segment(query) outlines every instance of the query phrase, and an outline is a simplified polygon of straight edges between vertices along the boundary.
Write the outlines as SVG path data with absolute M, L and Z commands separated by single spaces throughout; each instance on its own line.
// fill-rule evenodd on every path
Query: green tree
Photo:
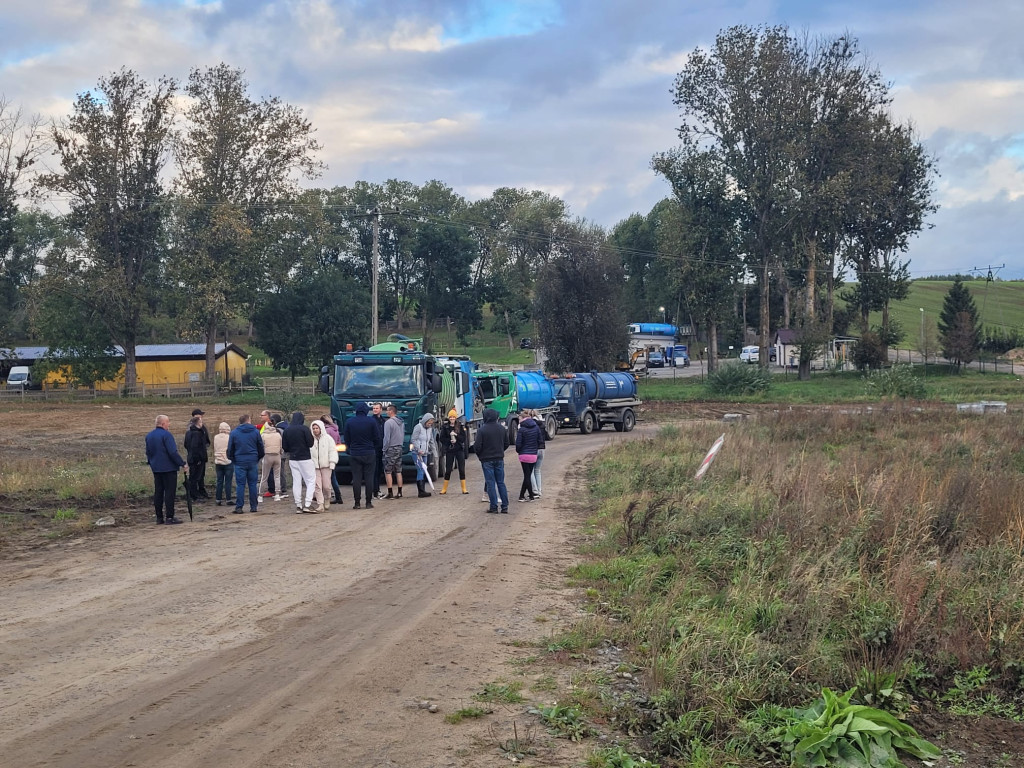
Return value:
M 954 281 L 944 299 L 938 322 L 939 338 L 943 356 L 955 363 L 958 368 L 962 365 L 966 365 L 976 359 L 980 342 L 980 327 L 977 310 L 973 297 L 959 278 Z
M 85 304 L 105 326 L 110 339 L 125 351 L 125 387 L 134 388 L 137 380 L 135 350 L 144 314 L 148 311 L 162 259 L 161 243 L 164 208 L 162 171 L 169 152 L 176 82 L 165 78 L 150 86 L 131 70 L 123 69 L 99 81 L 95 90 L 78 95 L 70 118 L 53 126 L 52 137 L 61 172 L 40 176 L 40 187 L 69 196 L 69 225 L 81 235 L 81 249 L 66 251 L 63 265 L 51 260 L 47 286 L 74 292 L 75 298 Z
M 600 229 L 580 222 L 573 225 L 573 237 L 560 241 L 557 252 L 542 269 L 537 282 L 535 314 L 538 324 L 541 342 L 546 354 L 546 370 L 554 372 L 611 370 L 628 343 L 627 322 L 622 297 L 624 283 L 622 266 L 617 254 L 604 247 L 604 234 Z
M 738 201 L 729 191 L 729 179 L 719 158 L 712 153 L 694 151 L 692 147 L 684 147 L 677 151 L 655 155 L 652 166 L 671 182 L 676 205 L 666 208 L 659 234 L 660 248 L 673 256 L 671 279 L 688 313 L 706 329 L 709 353 L 708 359 L 709 371 L 717 368 L 718 327 L 735 306 L 737 287 L 744 273 L 737 227 Z
M 320 148 L 313 136 L 313 129 L 300 110 L 274 97 L 252 100 L 243 71 L 223 63 L 210 68 L 192 70 L 185 91 L 190 100 L 185 116 L 188 123 L 176 142 L 179 173 L 176 184 L 181 200 L 171 273 L 187 299 L 186 325 L 206 341 L 206 375 L 211 381 L 215 376 L 215 348 L 218 326 L 231 311 L 247 311 L 256 304 L 259 288 L 269 280 L 267 252 L 270 240 L 266 228 L 281 204 L 297 193 L 297 179 L 318 177 L 324 165 L 314 158 Z
M 26 216 L 20 211 L 19 203 L 29 177 L 46 146 L 41 118 L 27 116 L 4 97 L 0 95 L 0 346 L 4 346 L 4 339 L 17 332 L 10 327 L 22 304 L 22 291 L 34 275 L 36 249 L 26 242 Z
M 122 368 L 122 356 L 112 343 L 103 318 L 95 308 L 71 295 L 53 291 L 39 295 L 40 302 L 33 310 L 33 327 L 37 335 L 48 342 L 46 358 L 36 363 L 33 371 L 41 381 L 48 372 L 57 371 L 70 387 L 93 386 L 98 382 L 113 381 Z
M 333 267 L 284 286 L 279 292 L 266 295 L 254 313 L 253 320 L 257 344 L 271 357 L 275 369 L 288 370 L 292 377 L 306 373 L 313 366 L 327 364 L 334 354 L 351 342 L 356 348 L 369 340 L 369 327 L 365 321 L 369 314 L 369 296 L 364 286 L 358 283 L 342 268 Z
M 736 26 L 719 33 L 711 49 L 696 48 L 682 71 L 676 76 L 672 96 L 683 120 L 678 130 L 684 155 L 713 152 L 719 159 L 736 193 L 746 266 L 757 282 L 760 298 L 761 359 L 766 364 L 770 324 L 769 309 L 770 278 L 779 253 L 792 238 L 797 180 L 794 161 L 801 130 L 800 118 L 807 56 L 785 27 L 755 28 Z

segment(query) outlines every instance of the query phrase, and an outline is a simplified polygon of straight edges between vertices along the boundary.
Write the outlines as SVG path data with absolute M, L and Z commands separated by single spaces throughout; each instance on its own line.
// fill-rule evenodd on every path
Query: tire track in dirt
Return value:
M 372 511 L 333 510 L 315 517 L 262 513 L 236 521 L 202 518 L 178 529 L 130 529 L 100 543 L 82 545 L 67 564 L 54 552 L 0 567 L 0 578 L 31 572 L 8 589 L 6 619 L 0 620 L 0 750 L 7 764 L 22 766 L 180 766 L 381 765 L 400 758 L 398 765 L 454 765 L 452 726 L 409 705 L 418 697 L 441 696 L 453 710 L 501 670 L 507 638 L 536 635 L 530 612 L 547 610 L 571 559 L 569 522 L 559 516 L 556 498 L 565 469 L 578 467 L 586 455 L 624 436 L 565 436 L 551 443 L 545 463 L 545 498 L 533 504 L 514 504 L 509 516 L 482 514 L 478 465 L 470 466 L 472 493 L 380 504 Z M 514 485 L 516 462 L 509 454 L 507 480 Z

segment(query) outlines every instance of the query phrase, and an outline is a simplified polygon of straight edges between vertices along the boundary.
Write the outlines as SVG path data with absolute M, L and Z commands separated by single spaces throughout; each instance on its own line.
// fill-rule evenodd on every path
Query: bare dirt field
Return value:
M 319 515 L 295 515 L 289 502 L 266 502 L 257 515 L 231 515 L 228 507 L 196 506 L 196 521 L 171 528 L 155 526 L 150 504 L 141 498 L 59 500 L 61 466 L 109 455 L 147 479 L 141 440 L 159 409 L 168 413 L 179 442 L 192 405 L 79 405 L 0 410 L 0 474 L 36 462 L 56 468 L 51 490 L 0 497 L 0 518 L 26 521 L 13 535 L 0 535 L 0 766 L 81 768 L 214 766 L 428 768 L 508 765 L 515 752 L 501 749 L 517 736 L 530 747 L 527 765 L 581 766 L 585 747 L 547 735 L 525 708 L 557 698 L 540 681 L 552 671 L 526 663 L 550 637 L 579 617 L 578 596 L 565 582 L 587 510 L 583 469 L 590 454 L 603 447 L 655 432 L 650 423 L 631 434 L 563 434 L 550 444 L 544 461 L 544 498 L 532 504 L 512 503 L 509 516 L 484 514 L 479 464 L 469 460 L 469 496 L 450 486 L 449 495 L 379 503 L 374 510 L 351 510 L 351 490 L 343 488 L 347 504 Z M 936 765 L 1008 768 L 1024 748 L 1022 726 L 1007 721 L 928 714 L 911 722 L 948 752 Z M 55 537 L 52 512 L 71 502 L 90 520 L 110 514 L 118 524 Z M 489 682 L 522 681 L 526 705 L 481 704 L 472 698 Z M 659 419 L 718 417 L 728 408 L 658 406 L 647 413 Z M 474 704 L 495 710 L 485 717 L 450 725 L 444 716 Z M 222 419 L 234 424 L 242 408 L 209 405 L 206 422 L 213 430 Z M 511 450 L 506 462 L 510 495 L 516 496 L 521 475 Z
M 472 766 L 508 764 L 496 745 L 531 726 L 523 705 L 501 706 L 486 718 L 448 725 L 443 715 L 469 705 L 485 683 L 511 677 L 510 661 L 534 651 L 528 648 L 576 612 L 563 574 L 572 561 L 579 511 L 567 516 L 562 503 L 580 492 L 579 469 L 589 452 L 632 436 L 613 433 L 597 435 L 564 434 L 550 444 L 544 464 L 544 497 L 531 504 L 512 503 L 509 515 L 486 515 L 478 462 L 470 460 L 470 495 L 460 493 L 379 503 L 374 510 L 352 511 L 350 488 L 343 488 L 349 503 L 319 515 L 295 515 L 291 503 L 268 501 L 258 514 L 235 516 L 210 503 L 196 508 L 196 521 L 172 528 L 156 526 L 146 505 L 95 510 L 116 515 L 119 525 L 41 546 L 31 535 L 1 550 L 0 682 L 0 764 L 15 766 L 177 766 Z M 154 407 L 122 407 L 92 412 L 80 406 L 0 413 L 0 457 L 53 445 L 84 455 L 103 449 L 138 454 L 141 438 L 152 422 Z M 569 765 L 580 755 L 577 745 L 543 738 L 537 742 L 537 764 Z M 516 496 L 521 475 L 511 450 L 507 459 L 509 492 Z M 181 432 L 189 409 L 179 407 L 171 411 L 173 433 Z M 223 417 L 209 413 L 208 425 Z

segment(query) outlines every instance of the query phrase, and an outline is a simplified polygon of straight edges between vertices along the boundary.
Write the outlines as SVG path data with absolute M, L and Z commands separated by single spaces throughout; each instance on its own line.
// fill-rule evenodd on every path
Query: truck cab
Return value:
M 345 351 L 334 356 L 333 378 L 331 382 L 331 366 L 326 366 L 321 370 L 320 389 L 331 397 L 331 413 L 342 433 L 347 419 L 355 415 L 355 407 L 359 401 L 395 406 L 398 415 L 404 421 L 406 450 L 403 456 L 403 468 L 415 471 L 414 457 L 408 448 L 414 427 L 425 413 L 433 413 L 438 420 L 438 397 L 442 390 L 445 367 L 429 355 L 425 354 L 417 341 L 403 338 L 377 345 L 366 351 Z M 350 464 L 343 442 L 339 447 L 338 472 L 350 473 Z

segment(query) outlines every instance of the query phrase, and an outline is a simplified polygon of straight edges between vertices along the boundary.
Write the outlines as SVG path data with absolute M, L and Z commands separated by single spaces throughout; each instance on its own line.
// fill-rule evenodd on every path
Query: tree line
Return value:
M 890 344 L 899 334 L 885 310 L 905 294 L 909 280 L 904 250 L 931 210 L 933 164 L 907 125 L 889 115 L 889 88 L 848 36 L 817 40 L 799 39 L 784 27 L 735 27 L 722 31 L 711 48 L 694 50 L 674 82 L 673 101 L 680 109 L 679 145 L 652 157 L 652 169 L 668 181 L 672 193 L 646 214 L 634 214 L 608 230 L 572 215 L 563 200 L 541 191 L 501 187 L 482 200 L 468 201 L 442 181 L 365 183 L 329 189 L 302 187 L 324 171 L 313 127 L 297 108 L 273 97 L 254 99 L 242 71 L 224 64 L 191 72 L 184 84 L 168 77 L 149 83 L 127 68 L 100 79 L 94 89 L 79 95 L 69 116 L 46 127 L 0 102 L 0 288 L 6 300 L 0 315 L 0 344 L 29 334 L 66 358 L 103 362 L 116 345 L 128 352 L 125 386 L 134 386 L 133 348 L 141 339 L 205 341 L 208 376 L 214 376 L 214 346 L 230 322 L 246 321 L 276 365 L 296 373 L 319 364 L 345 344 L 369 341 L 371 269 L 375 225 L 379 256 L 380 315 L 402 327 L 429 330 L 441 318 L 464 337 L 484 324 L 484 306 L 509 342 L 532 320 L 554 370 L 609 368 L 626 349 L 625 324 L 662 317 L 701 328 L 714 367 L 720 331 L 741 342 L 751 316 L 766 348 L 770 329 L 789 326 L 800 330 L 802 373 L 826 337 L 852 323 Z M 857 284 L 844 290 L 845 312 L 835 302 L 849 273 Z M 52 170 L 35 172 L 46 151 L 56 158 Z M 882 310 L 882 326 L 868 328 L 868 313 Z

